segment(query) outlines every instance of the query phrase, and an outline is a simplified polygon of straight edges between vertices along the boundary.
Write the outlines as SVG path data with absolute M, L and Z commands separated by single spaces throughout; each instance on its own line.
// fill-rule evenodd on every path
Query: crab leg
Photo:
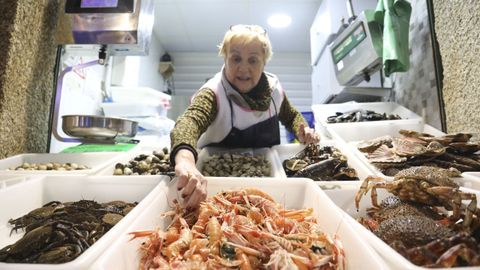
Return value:
M 442 187 L 432 187 L 427 189 L 427 193 L 440 197 L 442 200 L 447 202 L 452 207 L 453 211 L 452 219 L 456 220 L 460 219 L 461 215 L 461 211 L 463 208 L 462 200 L 470 200 L 470 202 L 467 206 L 465 210 L 465 219 L 462 225 L 466 228 L 468 228 L 472 222 L 473 216 L 477 211 L 477 204 L 476 195 L 471 193 L 465 193 L 461 191 L 456 188 L 448 187 L 440 186 Z
M 467 247 L 467 244 L 462 243 L 452 247 L 449 249 L 439 257 L 433 266 L 436 267 L 446 267 L 444 268 L 456 266 L 458 256 L 461 258 L 468 263 L 469 266 L 476 266 L 480 265 L 480 256 L 473 250 Z
M 372 204 L 376 207 L 378 207 L 377 196 L 376 188 L 382 185 L 382 183 L 370 183 L 370 181 L 381 181 L 384 179 L 376 177 L 370 176 L 366 178 L 365 179 L 356 194 L 355 199 L 355 205 L 358 212 L 359 206 L 359 204 L 362 196 L 366 195 L 371 188 L 372 190 L 371 194 Z

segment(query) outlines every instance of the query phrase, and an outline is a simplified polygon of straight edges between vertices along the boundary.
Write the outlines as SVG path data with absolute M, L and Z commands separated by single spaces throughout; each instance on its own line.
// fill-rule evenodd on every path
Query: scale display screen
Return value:
M 366 33 L 364 28 L 363 23 L 357 26 L 345 39 L 332 50 L 332 57 L 335 64 L 339 62 L 355 48 L 359 44 L 366 38 Z
M 135 0 L 66 0 L 65 7 L 65 12 L 70 14 L 93 13 L 134 13 Z
M 118 0 L 81 0 L 80 7 L 83 8 L 114 8 L 118 6 Z

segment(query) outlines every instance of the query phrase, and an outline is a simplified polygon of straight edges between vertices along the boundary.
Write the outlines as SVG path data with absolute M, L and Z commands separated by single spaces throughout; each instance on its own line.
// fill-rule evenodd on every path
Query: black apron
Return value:
M 279 122 L 276 105 L 272 97 L 275 110 L 275 115 L 268 119 L 258 123 L 245 129 L 241 130 L 233 126 L 233 113 L 232 102 L 228 98 L 231 111 L 231 129 L 227 136 L 221 142 L 209 144 L 208 146 L 215 146 L 233 148 L 252 148 L 269 147 L 280 144 L 280 139 Z

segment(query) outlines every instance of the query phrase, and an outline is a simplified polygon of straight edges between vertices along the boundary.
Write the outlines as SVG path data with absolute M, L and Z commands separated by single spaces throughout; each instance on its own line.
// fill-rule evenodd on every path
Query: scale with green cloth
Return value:
M 370 80 L 370 76 L 382 68 L 388 78 L 393 72 L 402 72 L 408 70 L 409 66 L 408 41 L 409 22 L 411 11 L 411 6 L 407 1 L 401 0 L 379 0 L 375 10 L 364 10 L 357 18 L 353 13 L 350 1 L 347 2 L 351 19 L 350 23 L 337 37 L 330 46 L 330 51 L 334 67 L 336 77 L 340 85 L 347 86 L 352 86 L 356 85 L 364 80 L 368 82 Z
M 81 144 L 64 149 L 61 153 L 107 152 L 123 152 L 128 151 L 135 147 L 139 141 L 132 138 L 137 134 L 138 126 L 138 122 L 126 119 L 91 115 L 66 115 L 62 117 L 62 129 L 64 133 L 74 138 L 65 138 L 56 133 L 57 138 L 64 142 L 80 142 Z

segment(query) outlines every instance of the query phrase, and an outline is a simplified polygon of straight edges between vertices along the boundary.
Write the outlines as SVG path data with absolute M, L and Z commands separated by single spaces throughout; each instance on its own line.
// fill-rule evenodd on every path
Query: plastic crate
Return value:
M 32 264 L 0 263 L 0 269 L 6 270 L 11 269 L 29 270 L 50 269 L 54 270 L 59 269 L 87 269 L 104 250 L 108 248 L 113 241 L 121 236 L 126 229 L 152 200 L 159 190 L 156 186 L 163 181 L 167 181 L 167 178 L 158 176 L 146 178 L 134 177 L 126 178 L 75 176 L 46 176 L 41 178 L 24 182 L 4 189 L 0 189 L 0 205 L 5 206 L 0 213 L 0 248 L 13 243 L 23 236 L 23 231 L 19 230 L 10 236 L 11 226 L 7 225 L 9 219 L 19 217 L 51 201 L 59 201 L 63 202 L 90 199 L 99 202 L 105 202 L 119 200 L 130 202 L 136 202 L 140 203 L 94 244 L 73 261 L 61 264 Z
M 16 184 L 22 183 L 30 180 L 40 178 L 41 176 L 15 175 L 0 175 L 0 190 L 3 189 L 8 188 Z
M 344 245 L 347 269 L 389 269 L 386 265 L 367 243 L 361 239 L 349 223 L 345 221 L 344 215 L 315 183 L 308 179 L 296 178 L 289 181 L 279 181 L 279 179 L 264 179 L 260 180 L 252 178 L 208 178 L 208 195 L 210 196 L 225 190 L 249 187 L 256 187 L 268 193 L 279 203 L 286 208 L 303 208 L 310 207 L 314 209 L 314 214 L 324 232 L 332 236 L 337 236 Z M 127 232 L 150 230 L 157 228 L 165 228 L 167 224 L 164 218 L 160 218 L 161 213 L 171 210 L 167 198 L 175 197 L 176 190 L 174 185 L 166 185 L 162 182 L 162 186 L 169 196 L 158 196 L 118 239 L 96 262 L 91 269 L 110 269 L 125 270 L 138 268 L 140 256 L 139 247 L 143 240 L 138 238 L 131 241 Z
M 92 175 L 112 162 L 124 153 L 116 152 L 100 152 L 96 153 L 60 153 L 38 154 L 32 154 L 30 153 L 13 156 L 2 160 L 0 160 L 0 174 L 15 175 Z M 46 163 L 50 162 L 67 163 L 75 163 L 79 165 L 84 165 L 89 167 L 89 169 L 65 171 L 47 170 L 10 170 L 10 168 L 22 165 L 24 162 L 31 163 Z
M 308 124 L 310 128 L 315 129 L 315 120 L 313 112 L 309 111 L 305 112 L 301 112 L 302 115 L 305 120 Z M 295 136 L 292 132 L 286 131 L 287 141 L 287 142 L 291 143 L 295 141 L 296 140 Z
M 360 180 L 362 180 L 370 175 L 374 175 L 374 168 L 359 159 L 356 155 L 352 153 L 348 145 L 343 142 L 339 141 L 327 141 L 325 140 L 320 142 L 320 146 L 332 146 L 338 149 L 341 153 L 347 157 L 349 166 L 355 169 Z M 287 144 L 283 145 L 274 146 L 272 149 L 276 151 L 280 161 L 280 165 L 285 160 L 290 158 L 305 148 L 305 145 L 299 144 Z M 342 181 L 319 181 L 315 183 L 317 183 L 322 187 L 328 187 Z M 357 180 L 348 180 L 351 181 L 359 181 Z
M 413 264 L 383 241 L 355 220 L 356 217 L 366 216 L 366 209 L 371 207 L 370 191 L 365 195 L 364 195 L 360 203 L 359 212 L 355 207 L 354 202 L 355 196 L 361 184 L 360 182 L 350 182 L 348 183 L 340 184 L 338 189 L 326 190 L 324 191 L 336 205 L 345 212 L 346 221 L 352 225 L 354 229 L 363 240 L 363 241 L 368 243 L 377 251 L 378 255 L 382 257 L 392 269 L 413 270 L 432 269 L 418 266 Z M 382 189 L 377 189 L 378 193 L 378 202 L 379 202 L 391 194 Z M 466 188 L 461 188 L 462 191 L 473 193 L 479 196 L 480 192 Z M 448 268 L 451 269 L 478 269 L 478 267 L 459 267 L 457 268 Z
M 146 150 L 141 150 L 137 151 L 131 151 L 127 153 L 124 155 L 120 156 L 102 169 L 95 173 L 96 176 L 113 176 L 114 174 L 115 167 L 117 163 L 127 164 L 128 163 L 136 157 L 142 154 L 148 155 L 152 155 L 153 154 L 153 150 L 150 151 Z M 115 175 L 115 177 L 139 176 L 141 177 L 150 176 L 152 175 Z M 157 150 L 159 151 L 163 150 L 161 148 Z
M 403 106 L 393 102 L 371 102 L 365 103 L 347 102 L 349 103 L 331 104 L 318 104 L 312 105 L 312 110 L 314 114 L 316 120 L 322 125 L 351 124 L 349 123 L 327 123 L 327 118 L 334 115 L 338 112 L 343 113 L 349 112 L 357 110 L 369 110 L 373 111 L 377 113 L 382 113 L 399 115 L 402 118 L 398 120 L 379 120 L 382 121 L 389 121 L 395 122 L 403 120 L 412 119 L 421 119 L 421 117 L 415 113 L 408 109 Z M 359 123 L 367 123 L 378 122 L 376 121 L 368 121 L 364 122 Z
M 370 139 L 365 140 L 370 140 L 376 138 L 388 135 L 392 137 L 404 137 L 398 131 L 403 128 L 404 129 L 409 129 L 414 130 L 420 132 L 427 133 L 436 136 L 440 136 L 446 134 L 441 131 L 436 129 L 429 125 L 422 125 L 419 127 L 414 127 L 406 125 L 401 125 L 393 127 L 389 126 L 381 126 L 372 132 L 375 136 Z M 349 142 L 348 141 L 348 146 L 353 154 L 358 157 L 360 161 L 368 165 L 372 169 L 374 174 L 387 179 L 391 179 L 392 177 L 387 176 L 380 171 L 377 167 L 370 163 L 365 153 L 360 152 L 357 147 L 362 141 L 360 140 L 354 140 Z M 350 139 L 356 139 L 355 135 L 350 135 Z M 461 184 L 466 181 L 457 181 Z M 347 134 L 345 131 L 343 134 Z

